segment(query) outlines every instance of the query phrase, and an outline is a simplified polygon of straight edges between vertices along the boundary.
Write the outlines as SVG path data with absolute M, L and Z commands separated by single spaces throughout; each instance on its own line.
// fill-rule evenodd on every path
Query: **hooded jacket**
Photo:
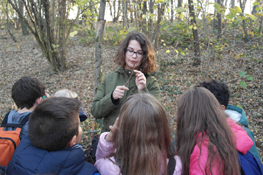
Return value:
M 21 141 L 15 151 L 11 160 L 8 165 L 6 169 L 6 175 L 14 175 L 47 174 L 66 175 L 70 174 L 79 175 L 96 175 L 97 169 L 91 164 L 85 161 L 84 153 L 81 145 L 77 144 L 67 148 L 57 151 L 49 151 L 38 148 L 33 146 L 28 136 L 25 136 Z
M 208 143 L 209 141 L 207 136 L 203 141 L 202 143 L 198 143 L 196 144 L 190 157 L 189 175 L 201 175 L 205 174 L 205 166 L 208 159 Z M 246 154 L 249 150 L 253 144 L 253 142 L 249 137 L 245 131 L 231 119 L 227 117 L 227 121 L 234 134 L 233 139 L 235 139 L 235 140 L 236 145 L 235 146 L 238 151 L 244 154 Z M 218 170 L 220 161 L 216 159 L 212 162 L 216 164 L 213 168 L 212 166 L 212 171 L 213 175 L 221 175 L 221 174 Z M 201 132 L 198 136 L 198 138 L 201 134 Z M 201 146 L 201 151 L 200 149 Z M 228 165 L 223 165 L 226 166 Z
M 113 143 L 111 142 L 107 142 L 105 139 L 105 135 L 109 133 L 107 132 L 105 132 L 101 134 L 99 142 L 97 149 L 96 155 L 97 161 L 96 159 L 95 165 L 102 175 L 118 175 L 120 171 L 120 167 L 116 164 L 113 162 L 116 162 L 114 157 L 112 157 L 106 158 L 106 157 L 115 152 L 115 147 Z M 182 171 L 182 165 L 179 156 L 174 156 L 174 158 L 176 162 L 175 169 L 173 175 L 181 175 Z M 162 168 L 160 174 L 163 174 L 164 172 L 164 171 Z M 168 160 L 167 158 L 167 166 L 168 164 L 169 158 Z M 163 167 L 162 165 L 159 166 Z
M 249 151 L 252 154 L 261 162 L 261 159 L 258 151 L 256 147 L 254 136 L 254 133 L 250 130 L 248 128 L 249 123 L 247 118 L 243 109 L 235 106 L 229 105 L 228 105 L 225 111 L 226 115 L 227 113 L 229 117 L 236 122 L 238 122 L 244 126 L 242 128 L 246 131 L 248 136 L 250 137 L 253 142 L 254 143 Z
M 122 99 L 115 100 L 112 98 L 112 94 L 116 87 L 117 86 L 121 86 L 125 85 L 129 78 L 132 71 L 126 70 L 120 66 L 114 72 L 107 74 L 104 78 L 102 82 L 96 90 L 97 93 L 94 99 L 92 104 L 91 111 L 92 115 L 96 118 L 103 118 L 103 123 L 102 132 L 109 131 L 109 126 L 114 124 L 115 121 L 119 114 L 120 109 L 127 97 L 133 94 L 138 93 L 138 90 L 135 81 L 136 77 L 134 72 L 127 86 L 130 90 L 126 91 Z M 143 92 L 147 92 L 154 96 L 158 100 L 160 101 L 160 90 L 159 85 L 155 77 L 145 73 L 146 81 L 146 85 L 144 89 L 142 89 Z

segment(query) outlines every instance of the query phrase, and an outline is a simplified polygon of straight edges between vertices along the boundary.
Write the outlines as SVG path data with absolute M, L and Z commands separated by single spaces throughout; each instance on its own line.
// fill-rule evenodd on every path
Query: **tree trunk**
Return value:
M 21 18 L 19 18 L 20 24 L 21 24 L 22 32 L 23 35 L 29 35 L 29 31 L 28 31 L 26 26 Z M 22 0 L 19 0 L 19 7 L 21 14 L 25 15 L 24 14 L 24 6 Z
M 123 28 L 124 26 L 127 30 L 128 26 L 129 28 L 128 24 L 127 9 L 127 0 L 123 0 L 122 4 L 123 10 Z
M 222 38 L 222 22 L 221 13 L 217 12 L 217 18 L 218 22 L 217 20 L 218 24 L 218 33 L 217 38 L 220 39 Z M 222 0 L 217 0 L 217 3 L 221 6 L 222 6 L 221 1 Z
M 248 34 L 245 20 L 242 20 L 242 26 L 245 36 L 245 42 L 248 42 L 249 40 L 249 38 Z M 242 9 L 242 13 L 239 15 L 244 16 L 244 12 L 245 8 L 246 0 L 244 0 L 243 4 L 242 5 L 242 1 L 240 0 L 240 8 Z
M 152 42 L 155 48 L 158 48 L 159 38 L 160 27 L 160 23 L 164 14 L 164 10 L 165 10 L 166 3 L 164 3 L 160 4 L 162 5 L 158 4 L 158 17 L 155 28 L 154 29 L 153 37 L 152 38 Z
M 148 34 L 149 32 L 148 37 L 151 38 L 152 38 L 153 34 L 153 30 L 154 32 L 153 27 L 153 21 L 151 16 L 150 17 L 148 23 L 148 32 L 149 30 Z M 151 0 L 149 2 L 149 7 L 150 15 L 151 15 L 155 14 L 154 13 L 154 8 L 153 10 L 154 2 L 155 1 Z
M 58 45 L 59 43 L 58 50 L 58 56 L 60 60 L 55 64 L 57 64 L 56 67 L 60 70 L 58 71 L 62 71 L 66 69 L 66 50 L 65 46 L 66 40 L 65 42 L 65 37 L 66 31 L 65 33 L 66 23 L 66 9 L 67 1 L 65 0 L 60 0 L 60 10 L 59 15 L 60 13 L 59 30 L 59 40 Z
M 95 14 L 94 8 L 95 10 L 94 6 L 94 2 L 92 1 L 90 1 L 89 5 L 90 3 L 90 8 L 89 6 L 91 13 L 91 29 L 94 30 L 95 30 L 95 17 L 94 12 Z
M 104 27 L 105 23 L 104 16 L 105 12 L 106 0 L 100 0 L 100 5 L 99 16 L 97 29 L 96 38 L 95 55 L 95 88 L 95 90 L 100 83 L 101 77 L 101 66 L 102 62 L 101 53 L 101 44 L 103 36 Z
M 18 42 L 17 41 L 14 36 L 11 32 L 9 28 L 9 18 L 8 11 L 9 13 L 8 6 L 8 1 L 6 4 L 6 20 L 7 18 L 6 22 L 7 20 L 6 24 L 7 23 L 6 27 L 9 34 L 13 40 L 14 42 Z
M 231 0 L 231 8 L 234 8 L 235 4 L 235 0 Z
M 146 22 L 146 18 L 145 16 L 142 20 L 142 32 L 147 35 L 148 34 L 147 27 L 146 29 L 147 25 Z M 143 15 L 145 15 L 146 17 L 147 9 L 147 1 L 144 1 L 143 4 Z
M 171 19 L 170 20 L 172 24 L 173 22 L 174 14 L 174 10 L 172 9 L 174 9 L 173 5 L 173 1 L 175 0 L 171 0 Z
M 121 0 L 119 0 L 118 3 L 117 15 L 115 19 L 112 21 L 117 22 L 119 21 L 120 12 L 121 4 Z
M 194 39 L 194 48 L 195 56 L 193 66 L 197 66 L 201 64 L 200 55 L 200 48 L 198 32 L 195 18 L 194 6 L 193 5 L 193 0 L 188 0 L 189 10 L 189 12 L 191 20 L 191 25 L 194 27 L 192 28 Z
M 177 8 L 178 6 L 178 8 L 182 7 L 182 0 L 178 0 Z M 179 20 L 182 20 L 180 18 L 181 12 L 179 12 L 178 15 Z
M 116 17 L 116 0 L 113 0 L 113 22 L 116 22 L 114 21 Z
M 260 22 L 259 27 L 258 34 L 261 34 L 262 26 L 263 17 L 262 16 Z

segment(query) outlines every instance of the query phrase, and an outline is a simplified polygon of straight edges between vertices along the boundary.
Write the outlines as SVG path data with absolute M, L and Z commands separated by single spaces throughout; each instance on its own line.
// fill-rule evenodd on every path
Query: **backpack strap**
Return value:
M 9 114 L 14 114 L 16 111 L 13 112 L 13 111 L 10 112 L 5 115 L 4 121 L 3 119 L 1 126 L 2 127 L 13 127 L 18 128 L 16 127 L 21 128 L 24 126 L 24 125 L 28 120 L 31 113 L 30 113 L 23 118 L 20 122 L 16 124 L 12 123 L 10 123 L 10 119 L 12 115 Z
M 174 157 L 170 158 L 169 160 L 167 169 L 168 175 L 173 175 L 174 173 L 176 163 L 176 159 L 175 161 Z
M 4 127 L 2 125 L 7 123 L 8 118 L 9 114 L 11 111 L 7 113 L 2 121 L 1 127 Z

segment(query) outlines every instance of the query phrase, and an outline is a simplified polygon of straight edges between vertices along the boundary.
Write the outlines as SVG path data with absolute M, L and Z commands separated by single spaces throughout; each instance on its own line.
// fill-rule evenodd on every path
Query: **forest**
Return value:
M 85 150 L 90 144 L 93 135 L 100 132 L 102 122 L 93 118 L 90 112 L 92 101 L 95 94 L 95 89 L 106 74 L 115 70 L 117 66 L 113 60 L 120 42 L 126 37 L 128 33 L 134 31 L 144 33 L 150 40 L 156 52 L 158 68 L 154 74 L 158 81 L 161 91 L 161 101 L 169 116 L 173 139 L 175 139 L 177 102 L 180 95 L 192 86 L 207 80 L 214 79 L 227 84 L 230 90 L 230 104 L 240 107 L 245 111 L 249 121 L 249 129 L 255 133 L 256 145 L 262 160 L 263 156 L 263 38 L 262 24 L 263 18 L 263 1 L 257 0 L 207 0 L 203 1 L 199 0 L 106 0 L 2 0 L 0 4 L 0 64 L 1 68 L 0 81 L 0 106 L 1 120 L 6 113 L 16 107 L 11 97 L 11 88 L 15 81 L 26 75 L 38 78 L 43 82 L 51 95 L 60 89 L 67 88 L 77 93 L 82 103 L 83 108 L 89 117 L 82 125 L 84 131 L 82 141 Z

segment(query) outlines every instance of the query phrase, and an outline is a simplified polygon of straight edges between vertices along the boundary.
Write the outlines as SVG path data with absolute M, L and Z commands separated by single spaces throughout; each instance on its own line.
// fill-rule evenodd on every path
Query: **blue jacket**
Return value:
M 93 175 L 97 174 L 97 169 L 91 164 L 85 161 L 85 157 L 81 145 L 77 144 L 71 147 L 62 150 L 56 151 L 49 151 L 37 148 L 38 147 L 33 146 L 28 136 L 25 136 L 21 141 L 14 153 L 13 156 L 6 169 L 6 175 L 19 175 L 44 174 L 69 175 L 67 174 L 74 175 Z
M 235 111 L 239 113 L 241 116 L 239 121 L 237 121 L 245 127 L 241 127 L 247 132 L 247 134 L 251 139 L 254 143 L 250 150 L 248 151 L 252 154 L 260 161 L 261 161 L 261 159 L 259 155 L 258 151 L 255 144 L 254 133 L 250 130 L 248 128 L 249 123 L 247 118 L 243 109 L 232 105 L 228 105 L 226 109 L 229 110 Z M 229 117 L 231 118 L 231 114 Z

